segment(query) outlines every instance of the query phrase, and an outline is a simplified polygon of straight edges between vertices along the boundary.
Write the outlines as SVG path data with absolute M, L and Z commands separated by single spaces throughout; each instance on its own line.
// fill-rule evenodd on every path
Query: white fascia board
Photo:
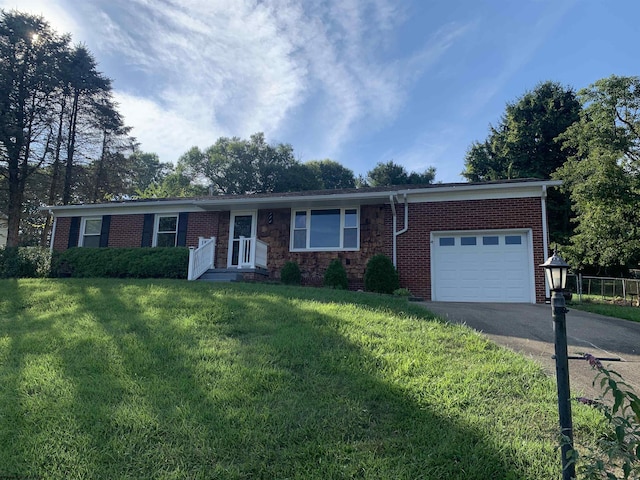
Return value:
M 335 194 L 315 195 L 284 196 L 280 197 L 275 196 L 252 198 L 228 198 L 223 200 L 209 199 L 198 200 L 193 203 L 204 210 L 226 210 L 247 209 L 284 208 L 300 207 L 300 208 L 333 206 L 336 207 L 388 202 L 389 194 L 397 194 L 394 190 L 379 192 L 364 192 Z
M 435 186 L 422 189 L 393 189 L 372 192 L 365 189 L 361 192 L 314 195 L 274 196 L 255 197 L 191 199 L 175 200 L 155 200 L 145 201 L 42 207 L 41 210 L 52 212 L 56 217 L 67 216 L 109 215 L 217 211 L 277 208 L 345 207 L 370 204 L 388 204 L 390 196 L 400 196 L 406 194 L 410 203 L 500 198 L 538 197 L 542 196 L 542 186 L 560 186 L 562 181 L 537 181 L 535 182 L 484 184 L 463 184 Z
M 40 210 L 50 211 L 56 217 L 111 215 L 122 215 L 158 213 L 197 212 L 202 210 L 194 205 L 193 200 L 182 200 L 178 201 L 154 202 L 118 203 L 76 205 L 44 207 Z
M 397 193 L 401 195 L 407 194 L 409 204 L 410 203 L 441 202 L 446 201 L 469 200 L 481 200 L 490 199 L 513 198 L 542 197 L 543 193 L 543 186 L 550 186 L 555 187 L 561 185 L 562 181 L 546 181 L 519 183 L 477 184 L 466 185 L 462 184 L 414 190 L 402 190 Z

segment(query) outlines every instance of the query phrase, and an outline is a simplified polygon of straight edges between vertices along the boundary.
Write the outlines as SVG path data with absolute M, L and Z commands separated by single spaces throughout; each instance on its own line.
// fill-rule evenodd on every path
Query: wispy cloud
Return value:
M 134 126 L 134 134 L 142 141 L 144 149 L 158 152 L 163 160 L 173 160 L 193 144 L 207 146 L 223 135 L 247 136 L 257 131 L 264 131 L 269 139 L 303 125 L 314 132 L 314 144 L 322 146 L 321 156 L 333 156 L 359 131 L 379 128 L 396 117 L 407 98 L 408 88 L 466 32 L 466 25 L 446 25 L 413 51 L 392 52 L 394 33 L 407 18 L 407 12 L 393 0 L 328 0 L 321 2 L 302 2 L 291 0 L 94 0 L 83 2 L 71 0 L 24 0 L 27 8 L 43 6 L 43 15 L 66 11 L 62 29 L 73 27 L 76 40 L 86 41 L 99 59 L 104 58 L 114 82 L 126 121 Z

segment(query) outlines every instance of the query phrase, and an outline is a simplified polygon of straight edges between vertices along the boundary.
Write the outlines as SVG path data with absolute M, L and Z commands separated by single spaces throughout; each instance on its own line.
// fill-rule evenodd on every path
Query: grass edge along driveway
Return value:
M 350 478 L 546 479 L 559 477 L 559 459 L 556 447 L 557 418 L 554 385 L 535 363 L 499 347 L 469 329 L 432 319 L 424 309 L 390 297 L 320 289 L 238 284 L 228 285 L 178 281 L 68 280 L 0 280 L 0 456 L 0 475 L 42 478 L 225 478 L 284 478 L 317 479 Z M 578 407 L 574 413 L 577 437 L 591 438 L 598 422 L 595 412 Z

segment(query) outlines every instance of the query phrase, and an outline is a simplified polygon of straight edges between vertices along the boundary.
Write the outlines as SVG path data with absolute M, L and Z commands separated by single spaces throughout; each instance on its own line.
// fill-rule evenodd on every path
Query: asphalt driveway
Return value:
M 423 306 L 433 313 L 453 323 L 462 323 L 484 334 L 496 343 L 528 356 L 541 364 L 549 375 L 555 375 L 554 350 L 554 337 L 550 305 L 473 303 L 422 302 Z M 628 321 L 571 309 L 567 314 L 567 330 L 569 355 L 579 355 L 586 352 L 591 353 L 597 357 L 618 357 L 620 361 L 602 361 L 605 366 L 621 374 L 627 383 L 633 386 L 636 392 L 640 392 L 640 323 Z M 595 374 L 585 360 L 570 360 L 569 367 L 572 396 L 585 395 L 594 398 L 599 393 L 591 386 Z

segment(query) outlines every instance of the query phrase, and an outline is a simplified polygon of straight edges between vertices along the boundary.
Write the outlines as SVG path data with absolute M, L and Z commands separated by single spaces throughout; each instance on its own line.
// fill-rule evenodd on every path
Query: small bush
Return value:
M 324 278 L 324 286 L 337 289 L 348 289 L 348 281 L 346 271 L 342 263 L 339 259 L 334 259 L 329 265 L 325 273 Z
M 52 276 L 59 277 L 104 277 L 127 278 L 172 278 L 187 279 L 187 274 L 189 253 L 187 248 L 180 247 L 168 248 L 73 248 L 56 254 L 52 262 Z
M 50 270 L 51 254 L 47 248 L 39 247 L 11 247 L 0 249 L 0 278 L 25 278 L 48 277 Z
M 300 269 L 297 263 L 292 261 L 290 261 L 285 263 L 280 272 L 281 282 L 287 285 L 300 285 L 302 278 Z
M 392 294 L 395 290 L 399 289 L 399 276 L 391 260 L 386 255 L 378 254 L 370 258 L 367 264 L 364 279 L 364 284 L 365 290 L 379 293 Z
M 400 288 L 393 291 L 393 293 L 394 296 L 406 297 L 410 297 L 411 296 L 411 292 L 408 289 L 404 288 Z

